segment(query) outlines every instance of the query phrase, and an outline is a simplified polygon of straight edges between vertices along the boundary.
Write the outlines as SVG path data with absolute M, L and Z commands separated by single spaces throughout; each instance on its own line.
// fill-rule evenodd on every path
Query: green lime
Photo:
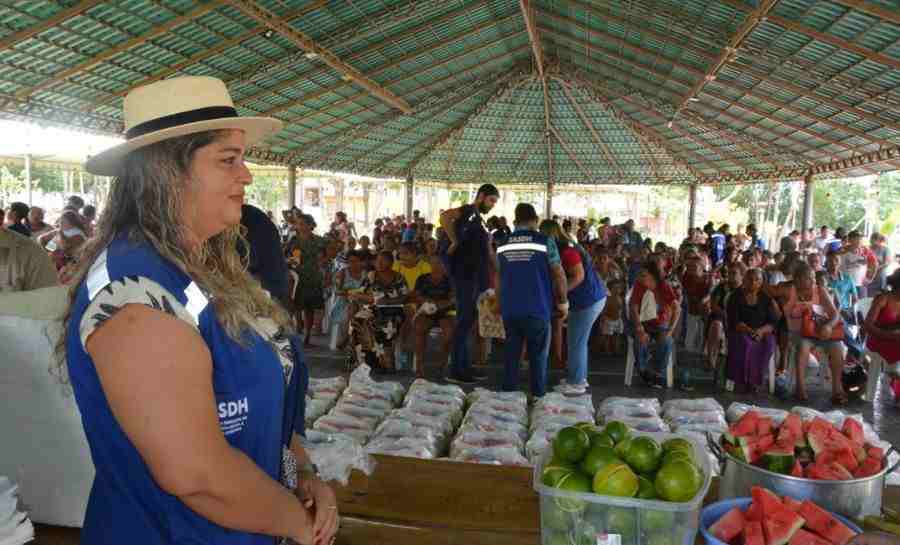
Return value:
M 607 516 L 607 522 L 606 526 L 608 533 L 615 534 L 619 534 L 625 538 L 630 539 L 634 537 L 636 533 L 636 518 L 635 511 L 629 508 L 615 507 L 610 507 Z
M 671 462 L 678 460 L 683 460 L 694 464 L 693 453 L 685 450 L 676 450 L 674 451 L 670 451 L 664 454 L 662 464 L 660 465 L 665 465 Z
M 591 435 L 590 444 L 592 449 L 598 446 L 615 447 L 615 443 L 611 437 L 605 433 L 595 433 Z
M 595 433 L 599 433 L 599 431 L 593 423 L 589 422 L 578 422 L 572 426 L 586 432 L 589 436 Z
M 564 491 L 580 493 L 590 493 L 592 489 L 591 479 L 587 476 L 579 472 L 574 472 L 564 476 L 557 481 L 556 488 Z M 575 513 L 583 511 L 586 506 L 586 502 L 582 500 L 574 498 L 566 498 L 558 497 L 554 499 L 557 505 L 560 509 L 569 513 Z
M 703 475 L 695 465 L 683 460 L 675 460 L 663 466 L 658 472 L 654 483 L 657 493 L 661 499 L 673 502 L 686 502 L 690 500 L 696 495 L 703 483 Z
M 588 475 L 593 476 L 599 471 L 611 463 L 622 463 L 622 460 L 616 455 L 615 451 L 612 447 L 604 446 L 597 446 L 590 449 L 588 453 L 582 461 L 579 468 Z
M 657 494 L 653 482 L 649 478 L 642 476 L 638 477 L 639 484 L 639 488 L 636 497 L 640 499 L 657 499 Z
M 564 532 L 568 531 L 570 525 L 574 523 L 573 516 L 559 508 L 554 502 L 549 502 L 544 504 L 541 511 L 541 520 L 542 526 L 551 529 L 558 530 Z
M 641 511 L 642 524 L 645 529 L 651 532 L 669 531 L 674 527 L 675 519 L 673 512 L 653 510 Z
M 620 458 L 624 459 L 627 453 L 631 443 L 631 438 L 629 437 L 617 443 L 615 447 L 615 451 Z
M 555 457 L 564 462 L 571 463 L 575 463 L 580 462 L 587 452 L 590 445 L 590 441 L 586 432 L 576 427 L 567 427 L 560 430 L 553 442 L 553 448 Z
M 635 472 L 642 473 L 649 473 L 655 471 L 659 466 L 662 460 L 662 450 L 660 446 L 653 438 L 646 436 L 638 436 L 632 438 L 630 445 L 624 459 Z
M 598 494 L 622 497 L 634 497 L 639 488 L 638 476 L 633 472 L 629 466 L 623 463 L 613 463 L 606 466 L 595 475 L 593 481 L 593 491 Z
M 542 481 L 545 486 L 555 487 L 559 479 L 568 474 L 577 470 L 574 465 L 546 465 L 542 472 Z
M 612 438 L 617 445 L 619 443 L 629 436 L 630 432 L 626 424 L 619 421 L 612 421 L 607 423 L 606 427 L 604 428 L 604 432 Z
M 665 454 L 680 450 L 685 450 L 689 453 L 693 453 L 693 446 L 690 441 L 682 437 L 676 437 L 667 440 L 661 444 L 662 448 Z

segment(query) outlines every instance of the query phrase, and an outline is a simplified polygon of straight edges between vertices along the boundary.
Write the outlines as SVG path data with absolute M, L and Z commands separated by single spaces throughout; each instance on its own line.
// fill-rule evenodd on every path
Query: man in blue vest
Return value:
M 514 231 L 509 237 L 506 244 L 498 248 L 497 253 L 499 276 L 497 291 L 506 333 L 503 390 L 508 391 L 517 391 L 519 381 L 518 368 L 524 342 L 527 346 L 528 355 L 530 362 L 530 380 L 531 394 L 535 397 L 543 397 L 546 387 L 547 361 L 551 337 L 550 321 L 552 316 L 564 317 L 568 314 L 567 282 L 555 241 L 537 231 L 538 217 L 533 205 L 521 202 L 515 209 Z
M 709 243 L 710 247 L 710 255 L 713 267 L 718 267 L 723 261 L 725 256 L 727 229 L 728 231 L 728 224 L 723 224 L 718 231 L 715 232 L 711 235 Z
M 489 213 L 499 199 L 499 190 L 491 184 L 484 184 L 479 188 L 474 203 L 442 212 L 440 222 L 444 234 L 439 242 L 439 252 L 445 263 L 455 289 L 457 321 L 455 326 L 452 352 L 452 367 L 446 380 L 461 384 L 472 384 L 487 377 L 473 372 L 468 342 L 476 320 L 476 304 L 479 294 L 488 288 L 489 269 L 488 264 L 492 260 L 491 239 L 482 216 Z

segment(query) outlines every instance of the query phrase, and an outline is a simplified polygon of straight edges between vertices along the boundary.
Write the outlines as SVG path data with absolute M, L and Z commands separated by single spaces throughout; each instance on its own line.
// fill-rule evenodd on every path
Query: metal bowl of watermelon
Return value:
M 719 498 L 749 497 L 753 486 L 765 487 L 780 495 L 788 495 L 801 500 L 808 499 L 828 510 L 853 518 L 861 518 L 867 515 L 879 516 L 881 512 L 883 490 L 886 482 L 886 475 L 900 466 L 900 461 L 888 464 L 889 456 L 896 451 L 893 447 L 883 454 L 877 465 L 856 472 L 856 476 L 835 466 L 815 463 L 802 468 L 789 447 L 785 453 L 778 445 L 795 444 L 798 458 L 801 454 L 801 443 L 807 440 L 807 448 L 811 448 L 816 454 L 828 449 L 829 439 L 822 440 L 824 446 L 820 444 L 816 426 L 821 427 L 822 433 L 831 434 L 836 432 L 824 428 L 832 425 L 824 420 L 814 425 L 801 424 L 797 415 L 790 415 L 779 428 L 772 429 L 770 433 L 776 437 L 775 442 L 761 457 L 764 463 L 768 461 L 768 468 L 752 464 L 733 455 L 734 447 L 728 450 L 708 435 L 709 446 L 722 465 L 720 469 Z M 741 435 L 739 444 L 751 447 L 751 460 L 753 443 L 766 435 L 762 434 L 748 439 Z M 741 432 L 732 427 L 727 434 L 723 434 L 722 441 L 727 441 L 728 434 Z M 790 434 L 793 438 L 786 438 L 782 434 Z M 815 448 L 810 447 L 809 442 L 815 442 Z M 838 472 L 831 471 L 830 467 L 836 467 Z M 810 471 L 815 465 L 815 474 Z M 783 431 L 787 427 L 794 431 Z
M 734 508 L 746 513 L 753 500 L 749 497 L 740 497 L 721 501 L 706 506 L 701 512 L 700 531 L 707 545 L 729 545 L 729 542 L 724 542 L 717 538 L 714 533 L 721 534 L 723 530 L 728 535 L 736 535 L 732 541 L 738 541 L 746 545 L 766 545 L 765 531 L 774 532 L 784 532 L 785 536 L 791 535 L 790 543 L 795 544 L 810 545 L 831 544 L 828 540 L 812 533 L 797 530 L 802 526 L 802 522 L 793 523 L 789 518 L 772 517 L 768 528 L 750 525 L 740 513 L 735 513 Z M 827 526 L 827 517 L 834 517 L 856 535 L 863 531 L 850 520 L 836 513 L 829 513 L 823 510 L 817 510 Z M 776 537 L 772 542 L 783 542 Z M 718 532 L 716 526 L 720 527 Z

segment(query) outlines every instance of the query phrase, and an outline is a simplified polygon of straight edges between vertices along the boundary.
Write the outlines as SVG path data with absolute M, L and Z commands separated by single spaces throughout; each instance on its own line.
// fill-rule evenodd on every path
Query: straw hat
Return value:
M 277 119 L 261 117 L 239 117 L 224 82 L 216 78 L 191 76 L 167 79 L 134 89 L 124 98 L 123 111 L 126 142 L 88 158 L 85 167 L 88 172 L 98 175 L 109 176 L 119 175 L 123 161 L 127 154 L 138 149 L 167 139 L 210 130 L 237 129 L 244 131 L 247 147 L 280 130 L 284 124 Z

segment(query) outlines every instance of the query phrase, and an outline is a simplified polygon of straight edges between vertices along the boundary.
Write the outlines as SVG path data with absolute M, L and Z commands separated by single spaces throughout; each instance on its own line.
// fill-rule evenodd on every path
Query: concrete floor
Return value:
M 705 397 L 715 397 L 725 409 L 734 401 L 789 410 L 798 404 L 791 399 L 784 401 L 766 393 L 757 395 L 737 394 L 716 390 L 709 375 L 697 377 L 693 382 L 694 390 L 687 392 L 677 389 L 654 389 L 644 386 L 636 376 L 631 387 L 624 386 L 625 363 L 624 356 L 616 357 L 592 357 L 589 372 L 589 380 L 595 406 L 608 396 L 647 397 L 658 397 L 661 402 L 671 399 Z M 882 439 L 896 445 L 900 445 L 900 409 L 894 406 L 892 395 L 884 379 L 873 403 L 856 399 L 842 409 L 851 414 L 862 413 L 866 421 L 871 423 Z M 326 349 L 325 337 L 313 337 L 313 346 L 306 354 L 312 377 L 329 377 L 347 373 L 347 355 L 342 352 L 333 352 Z M 822 411 L 835 410 L 830 401 L 830 386 L 810 383 L 808 390 L 810 399 L 806 406 Z M 490 363 L 481 369 L 489 378 L 477 385 L 497 390 L 501 382 L 502 366 L 496 363 Z M 551 370 L 548 377 L 549 389 L 566 376 L 563 370 Z M 409 374 L 398 373 L 382 380 L 398 381 L 408 385 L 415 378 Z M 426 372 L 427 379 L 440 382 L 442 377 L 436 365 L 432 365 Z M 520 386 L 523 391 L 528 391 L 527 370 L 520 370 Z M 688 362 L 692 356 L 680 352 L 679 362 Z

